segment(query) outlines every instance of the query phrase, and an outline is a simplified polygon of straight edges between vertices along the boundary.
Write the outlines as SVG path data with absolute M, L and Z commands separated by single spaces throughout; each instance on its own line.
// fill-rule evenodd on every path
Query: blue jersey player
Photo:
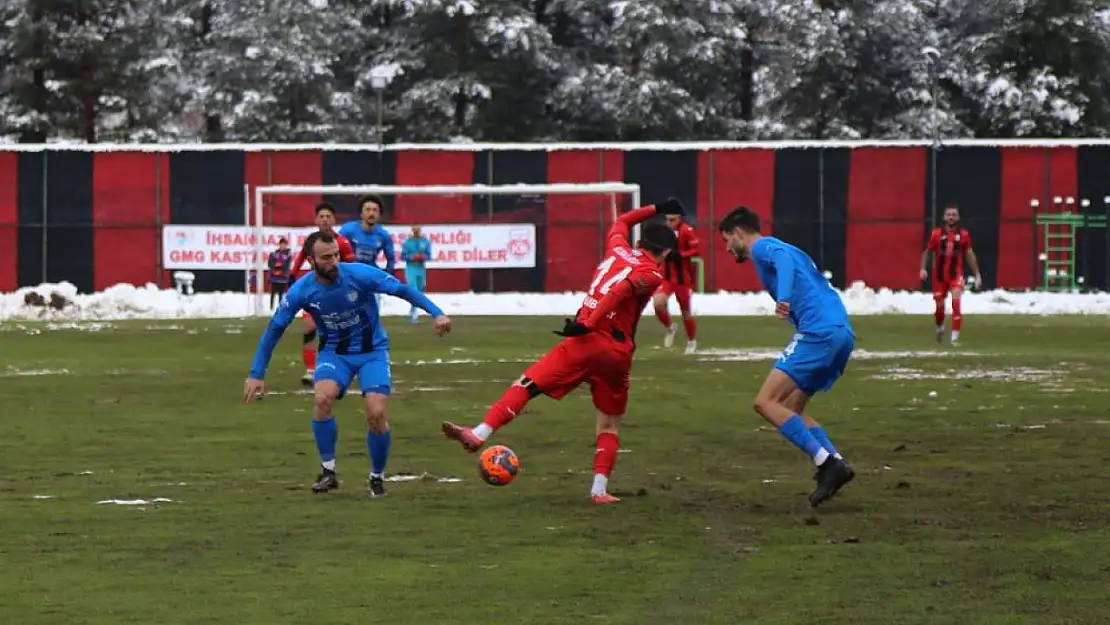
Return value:
M 816 477 L 817 487 L 809 497 L 810 504 L 815 507 L 833 496 L 854 477 L 854 471 L 835 449 L 823 428 L 804 413 L 808 401 L 817 391 L 829 391 L 844 371 L 854 348 L 854 333 L 845 307 L 839 295 L 805 252 L 774 237 L 761 235 L 758 216 L 748 208 L 740 207 L 728 214 L 719 224 L 719 230 L 729 250 L 740 263 L 752 259 L 763 286 L 776 302 L 775 314 L 789 320 L 796 330 L 792 340 L 784 350 L 756 396 L 755 410 L 778 429 L 782 435 L 809 455 L 818 469 Z
M 339 233 L 348 239 L 354 247 L 356 261 L 378 267 L 378 256 L 384 254 L 386 261 L 385 271 L 392 275 L 394 271 L 396 262 L 393 242 L 390 234 L 379 222 L 384 204 L 380 196 L 371 194 L 359 197 L 360 220 L 346 223 L 340 228 Z M 381 298 L 379 294 L 376 298 L 380 308 Z
M 285 331 L 302 309 L 312 316 L 321 335 L 319 354 L 314 374 L 315 388 L 313 430 L 323 469 L 313 487 L 313 492 L 326 492 L 338 487 L 335 452 L 338 432 L 333 413 L 334 402 L 343 397 L 356 374 L 364 397 L 367 427 L 367 447 L 372 466 L 368 492 L 372 498 L 385 495 L 384 476 L 391 440 L 386 409 L 391 386 L 388 336 L 381 326 L 375 296 L 384 293 L 400 297 L 423 309 L 435 318 L 434 329 L 440 336 L 451 330 L 451 320 L 422 294 L 375 267 L 352 263 L 341 263 L 338 242 L 333 234 L 321 231 L 310 234 L 305 243 L 305 254 L 314 271 L 295 282 L 271 319 L 259 342 L 244 389 L 244 402 L 266 393 L 264 377 L 274 349 Z

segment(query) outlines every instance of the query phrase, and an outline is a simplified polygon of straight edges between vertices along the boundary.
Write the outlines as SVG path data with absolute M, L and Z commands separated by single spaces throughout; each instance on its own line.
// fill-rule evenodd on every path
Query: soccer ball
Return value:
M 518 456 L 510 449 L 502 445 L 494 445 L 484 450 L 481 454 L 478 462 L 479 474 L 486 483 L 496 486 L 503 486 L 512 482 L 518 472 L 520 464 Z

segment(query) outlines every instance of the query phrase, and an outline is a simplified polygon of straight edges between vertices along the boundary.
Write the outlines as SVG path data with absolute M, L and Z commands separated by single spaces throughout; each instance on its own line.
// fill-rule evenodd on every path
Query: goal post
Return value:
M 633 208 L 641 206 L 641 189 L 639 185 L 619 182 L 586 183 L 516 184 L 486 185 L 482 184 L 464 185 L 270 185 L 254 187 L 252 207 L 250 193 L 246 194 L 244 210 L 245 224 L 253 233 L 255 266 L 247 270 L 245 279 L 249 285 L 253 279 L 252 313 L 257 316 L 268 314 L 265 290 L 265 275 L 267 270 L 266 227 L 265 209 L 267 196 L 280 195 L 304 196 L 309 195 L 321 196 L 378 194 L 384 196 L 420 195 L 457 196 L 568 195 L 610 195 L 612 220 L 619 214 L 617 196 L 624 195 L 629 196 Z M 639 239 L 639 226 L 632 231 L 633 240 Z M 250 287 L 247 295 L 252 295 Z

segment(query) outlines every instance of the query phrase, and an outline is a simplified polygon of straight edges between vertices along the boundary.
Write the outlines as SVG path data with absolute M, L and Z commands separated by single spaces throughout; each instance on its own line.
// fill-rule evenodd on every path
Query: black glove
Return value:
M 654 205 L 658 214 L 671 215 L 684 215 L 684 209 L 681 203 L 677 198 L 671 197 L 662 203 Z
M 564 327 L 560 332 L 559 330 L 553 331 L 554 334 L 566 337 L 573 337 L 582 336 L 589 333 L 590 329 L 580 322 L 567 318 L 566 317 Z

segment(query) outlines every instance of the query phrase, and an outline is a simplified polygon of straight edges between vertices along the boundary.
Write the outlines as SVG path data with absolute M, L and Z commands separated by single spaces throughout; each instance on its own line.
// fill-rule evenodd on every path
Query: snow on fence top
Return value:
M 640 150 L 667 151 L 708 150 L 859 148 L 892 147 L 929 147 L 934 145 L 932 140 L 921 140 L 767 141 L 743 142 L 730 141 L 706 142 L 544 143 L 459 143 L 437 144 L 399 143 L 380 146 L 375 144 L 307 143 L 236 143 L 118 144 L 102 143 L 94 144 L 66 141 L 44 144 L 0 144 L 0 151 L 19 152 L 67 151 L 108 152 L 183 152 L 233 150 L 251 152 L 282 151 L 448 151 L 461 152 L 495 150 L 538 151 L 609 150 L 631 151 Z M 1110 146 L 1110 138 L 1081 138 L 1076 139 L 956 139 L 941 141 L 940 146 L 1042 147 Z
M 192 296 L 183 296 L 173 289 L 160 289 L 152 284 L 141 287 L 121 283 L 98 293 L 84 294 L 69 282 L 22 288 L 12 293 L 0 293 L 0 332 L 15 328 L 6 322 L 30 320 L 57 321 L 101 321 L 131 319 L 176 319 L 245 318 L 254 314 L 246 293 L 198 293 Z M 1005 314 L 1050 315 L 1073 314 L 1110 315 L 1110 293 L 1051 293 L 990 291 L 965 293 L 962 310 L 966 314 Z M 430 297 L 451 316 L 488 315 L 545 316 L 562 317 L 580 306 L 585 293 L 429 293 Z M 839 293 L 851 315 L 914 314 L 928 316 L 934 311 L 933 293 L 871 289 L 859 281 Z M 773 314 L 774 301 L 763 292 L 718 292 L 695 295 L 692 307 L 696 315 L 732 317 Z M 385 296 L 380 313 L 385 316 L 407 316 L 411 308 L 407 301 Z M 677 303 L 671 302 L 671 314 L 678 314 Z

